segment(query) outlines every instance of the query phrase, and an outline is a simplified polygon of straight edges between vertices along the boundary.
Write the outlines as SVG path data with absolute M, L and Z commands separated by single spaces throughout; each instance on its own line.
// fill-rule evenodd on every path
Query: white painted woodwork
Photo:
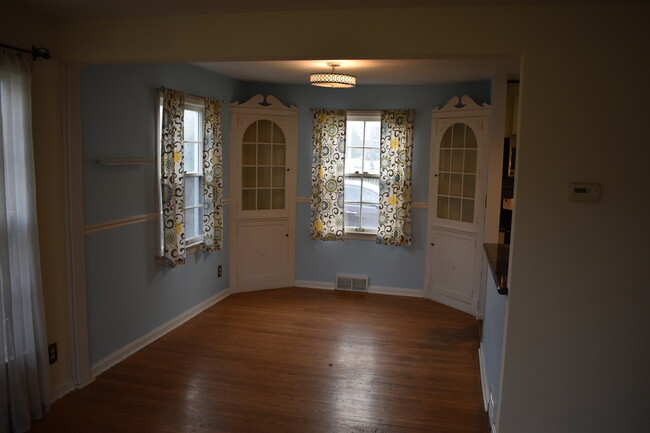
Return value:
M 507 97 L 505 130 L 504 133 L 505 137 L 510 137 L 517 136 L 519 113 L 519 83 L 507 83 Z
M 428 245 L 426 264 L 425 287 L 429 298 L 472 314 L 478 314 L 481 294 L 480 276 L 483 261 L 481 247 L 484 239 L 486 178 L 485 155 L 488 142 L 488 120 L 491 108 L 487 104 L 479 105 L 467 96 L 453 98 L 442 108 L 437 107 L 432 112 L 432 128 L 429 190 Z M 444 212 L 444 203 L 440 204 L 441 210 L 439 214 L 439 188 L 444 172 L 455 173 L 449 176 L 465 176 L 459 193 L 454 193 L 452 188 L 447 189 L 443 182 L 441 196 L 460 196 L 462 204 L 467 207 L 469 217 L 453 218 L 451 212 Z M 449 134 L 461 124 L 466 148 L 452 147 L 454 153 L 464 148 L 462 168 L 441 170 L 441 160 L 448 151 L 440 148 L 446 133 Z M 465 160 L 470 153 L 476 160 L 474 184 L 468 182 L 474 169 L 468 169 Z M 467 144 L 469 139 L 473 140 L 471 146 Z M 474 153 L 474 137 L 476 153 Z
M 288 219 L 278 219 L 268 220 L 243 220 L 238 222 L 238 254 L 237 258 L 239 291 L 259 289 L 273 287 L 284 287 L 288 285 L 289 253 L 290 245 L 288 234 Z
M 431 238 L 434 245 L 431 264 L 433 277 L 431 285 L 433 291 L 441 295 L 469 304 L 472 300 L 475 284 L 474 260 L 471 259 L 476 249 L 476 237 L 473 233 L 469 234 L 439 229 L 433 229 Z
M 84 226 L 84 234 L 86 235 L 103 231 L 132 225 L 150 221 L 156 221 L 158 216 L 158 212 L 151 212 L 153 213 L 143 214 L 125 218 L 117 219 L 110 221 Z
M 231 203 L 230 286 L 232 291 L 236 292 L 292 286 L 295 280 L 295 232 L 297 117 L 297 108 L 285 106 L 273 96 L 257 95 L 244 103 L 233 102 L 230 107 L 231 117 L 231 137 L 230 141 L 231 157 Z M 267 188 L 259 185 L 250 186 L 250 179 L 244 184 L 242 168 L 257 172 L 258 165 L 273 171 L 280 167 L 256 162 L 245 161 L 243 148 L 255 142 L 257 146 L 269 144 L 263 139 L 253 139 L 245 132 L 255 123 L 262 120 L 271 122 L 279 128 L 284 136 L 283 144 L 285 153 L 283 186 L 274 192 L 284 191 L 284 207 L 249 206 L 243 203 L 242 194 L 243 190 L 256 192 Z
M 82 388 L 95 380 L 91 372 L 87 314 L 83 209 L 83 158 L 81 124 L 81 73 L 82 67 L 68 63 L 65 67 L 65 81 L 64 162 L 64 179 L 66 215 L 66 250 L 68 270 L 68 287 L 71 347 L 71 366 L 72 384 L 77 388 Z

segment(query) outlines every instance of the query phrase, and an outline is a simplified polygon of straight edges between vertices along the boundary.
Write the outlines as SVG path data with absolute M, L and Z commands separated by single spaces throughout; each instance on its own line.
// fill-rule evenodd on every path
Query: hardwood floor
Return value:
M 72 392 L 54 404 L 49 414 L 34 423 L 32 431 L 54 433 L 122 432 L 317 433 L 481 433 L 489 431 L 487 416 L 483 409 L 478 360 L 478 324 L 472 316 L 424 299 L 294 288 L 288 288 L 232 295 L 98 377 L 94 383 L 84 389 Z

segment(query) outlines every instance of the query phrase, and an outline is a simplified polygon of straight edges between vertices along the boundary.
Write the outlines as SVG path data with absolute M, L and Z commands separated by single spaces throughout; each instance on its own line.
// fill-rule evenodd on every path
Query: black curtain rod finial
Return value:
M 38 58 L 50 59 L 51 57 L 50 53 L 48 49 L 44 47 L 39 47 L 33 46 L 32 49 L 32 54 L 34 61 Z
M 38 58 L 50 59 L 51 57 L 50 53 L 48 49 L 44 47 L 40 47 L 32 46 L 32 50 L 29 50 L 5 44 L 0 43 L 0 48 L 3 48 L 12 50 L 31 54 L 34 61 Z

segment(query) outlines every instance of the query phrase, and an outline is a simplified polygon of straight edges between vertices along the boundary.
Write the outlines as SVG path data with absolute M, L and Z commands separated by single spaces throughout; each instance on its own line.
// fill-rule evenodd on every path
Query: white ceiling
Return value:
M 612 0 L 446 0 L 329 0 L 325 2 L 302 0 L 3 0 L 3 2 L 10 3 L 41 13 L 68 20 L 127 17 L 161 16 L 226 13 L 317 10 L 420 7 L 431 6 L 491 6 L 513 4 L 569 4 L 592 3 L 611 3 Z M 643 2 L 648 0 L 627 0 L 627 2 Z
M 475 59 L 440 59 L 418 60 L 334 60 L 264 61 L 193 63 L 193 64 L 233 78 L 249 81 L 289 84 L 307 84 L 311 73 L 329 71 L 328 62 L 335 62 L 341 65 L 336 71 L 357 76 L 357 84 L 435 84 L 489 80 L 495 74 L 507 74 L 509 79 L 519 79 L 519 58 L 477 58 Z

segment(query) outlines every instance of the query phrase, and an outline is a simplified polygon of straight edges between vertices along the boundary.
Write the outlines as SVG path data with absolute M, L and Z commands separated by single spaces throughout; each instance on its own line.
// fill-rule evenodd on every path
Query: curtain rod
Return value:
M 0 47 L 6 49 L 15 50 L 13 51 L 23 52 L 31 54 L 34 61 L 38 58 L 42 58 L 47 59 L 51 58 L 50 52 L 47 48 L 41 47 L 32 46 L 32 50 L 29 50 L 5 44 L 0 43 Z

